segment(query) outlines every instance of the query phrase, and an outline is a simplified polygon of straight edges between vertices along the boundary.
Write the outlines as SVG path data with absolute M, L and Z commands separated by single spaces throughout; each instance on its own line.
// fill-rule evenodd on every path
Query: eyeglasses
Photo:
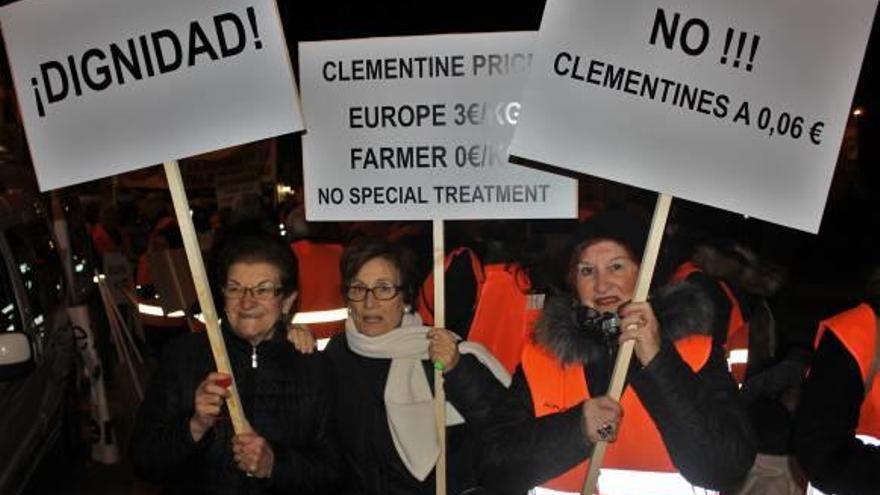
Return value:
M 254 287 L 248 287 L 236 285 L 228 285 L 222 288 L 221 290 L 225 297 L 229 299 L 238 299 L 242 298 L 249 293 L 254 299 L 261 300 L 269 300 L 278 295 L 282 292 L 283 288 L 272 284 L 267 284 Z
M 368 293 L 372 293 L 373 297 L 378 300 L 390 300 L 397 296 L 401 289 L 401 286 L 387 285 L 381 285 L 370 288 L 362 285 L 345 286 L 346 291 L 345 295 L 348 300 L 357 302 L 365 300 Z

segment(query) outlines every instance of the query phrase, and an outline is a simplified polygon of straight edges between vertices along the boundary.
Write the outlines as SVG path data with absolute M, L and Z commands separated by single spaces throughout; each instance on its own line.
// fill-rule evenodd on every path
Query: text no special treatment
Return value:
M 437 204 L 479 204 L 502 203 L 544 203 L 548 201 L 549 184 L 534 184 L 530 185 L 518 184 L 495 185 L 462 185 L 424 186 L 369 186 L 352 187 L 347 190 L 337 187 L 318 189 L 319 204 L 328 204 L 339 205 L 345 203 L 353 205 L 405 205 L 428 204 L 432 201 Z

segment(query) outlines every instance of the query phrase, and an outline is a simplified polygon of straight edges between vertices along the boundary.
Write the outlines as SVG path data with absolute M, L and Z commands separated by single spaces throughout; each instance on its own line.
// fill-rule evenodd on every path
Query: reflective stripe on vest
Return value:
M 298 307 L 299 311 L 294 315 L 293 323 L 308 324 L 309 329 L 316 338 L 325 338 L 340 333 L 344 330 L 343 322 L 348 315 L 341 291 L 342 284 L 339 264 L 343 251 L 342 244 L 324 243 L 317 243 L 307 240 L 300 240 L 292 243 L 291 248 L 298 261 Z
M 869 305 L 865 303 L 832 317 L 821 322 L 819 328 L 814 345 L 817 349 L 825 330 L 831 330 L 844 346 L 857 363 L 863 382 L 866 386 L 866 395 L 861 407 L 856 433 L 880 438 L 880 379 L 874 377 L 873 382 L 867 390 L 870 369 L 876 353 L 878 336 L 877 317 Z
M 616 469 L 602 469 L 598 481 L 598 492 L 602 495 L 702 495 L 718 494 L 718 492 L 708 490 L 693 486 L 678 473 L 651 472 Z M 580 490 L 576 492 L 565 492 L 537 486 L 534 490 L 534 495 L 559 495 L 580 494 Z
M 724 292 L 731 306 L 730 313 L 728 318 L 727 337 L 724 347 L 727 354 L 728 367 L 739 385 L 744 383 L 748 363 L 749 343 L 749 325 L 743 315 L 738 299 L 724 280 L 712 278 L 717 281 Z M 673 275 L 672 279 L 675 283 L 683 281 L 691 274 L 704 271 L 693 262 L 689 261 L 680 266 Z
M 620 400 L 621 407 L 625 412 L 616 442 L 608 446 L 603 467 L 649 472 L 676 472 L 657 427 L 631 387 L 626 386 Z M 536 416 L 542 416 L 566 410 L 590 397 L 582 365 L 571 365 L 562 367 L 553 354 L 529 340 L 523 350 L 522 365 L 532 396 Z M 694 372 L 701 369 L 708 360 L 711 352 L 712 338 L 696 334 L 675 342 L 676 351 Z M 545 483 L 543 487 L 565 491 L 580 491 L 586 474 L 588 462 L 587 460 L 558 477 Z
M 300 311 L 295 314 L 291 322 L 295 324 L 307 325 L 311 325 L 319 323 L 325 323 L 345 320 L 348 315 L 347 307 L 340 307 L 342 308 L 320 311 Z
M 478 302 L 468 335 L 468 339 L 483 344 L 512 374 L 519 363 L 523 347 L 533 331 L 534 325 L 540 315 L 541 305 L 535 304 L 536 296 L 528 294 L 530 282 L 524 272 L 516 265 L 509 266 L 504 264 L 488 264 L 484 268 L 485 279 L 478 297 Z

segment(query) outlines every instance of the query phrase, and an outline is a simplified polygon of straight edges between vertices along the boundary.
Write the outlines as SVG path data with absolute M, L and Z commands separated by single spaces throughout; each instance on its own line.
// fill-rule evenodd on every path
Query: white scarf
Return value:
M 396 449 L 402 461 L 413 476 L 423 482 L 436 463 L 440 452 L 439 440 L 436 433 L 433 395 L 421 362 L 428 359 L 429 340 L 425 337 L 430 327 L 423 326 L 420 315 L 405 313 L 400 326 L 384 334 L 372 337 L 361 334 L 356 328 L 351 318 L 346 319 L 346 336 L 349 349 L 363 357 L 392 359 L 384 392 L 384 399 L 389 428 Z M 459 352 L 473 354 L 505 387 L 509 387 L 512 379 L 506 369 L 483 345 L 472 342 L 461 342 L 459 346 Z M 446 406 L 446 426 L 458 425 L 465 422 L 464 417 L 447 401 Z

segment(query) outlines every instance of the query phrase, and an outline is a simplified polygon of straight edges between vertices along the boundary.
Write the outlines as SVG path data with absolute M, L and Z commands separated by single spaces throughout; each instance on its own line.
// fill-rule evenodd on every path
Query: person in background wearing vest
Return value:
M 338 265 L 345 247 L 337 234 L 339 230 L 337 225 L 324 222 L 314 222 L 308 225 L 309 236 L 296 238 L 289 244 L 298 262 L 300 291 L 297 312 L 292 323 L 306 325 L 309 331 L 308 335 L 318 339 L 328 339 L 344 330 L 343 323 L 346 317 L 345 306 L 341 289 L 342 283 Z
M 647 233 L 647 224 L 629 213 L 613 211 L 591 217 L 577 229 L 571 241 L 565 276 L 566 291 L 547 300 L 532 340 L 525 345 L 520 366 L 515 373 L 508 403 L 495 409 L 495 426 L 484 435 L 483 470 L 487 487 L 503 494 L 523 493 L 537 485 L 563 492 L 580 492 L 587 472 L 587 460 L 596 439 L 617 440 L 609 445 L 598 487 L 602 494 L 694 493 L 694 485 L 718 491 L 734 485 L 747 474 L 756 453 L 753 431 L 725 362 L 723 349 L 712 341 L 710 327 L 712 312 L 710 301 L 694 287 L 684 283 L 659 292 L 646 303 L 631 303 Z M 620 421 L 594 421 L 612 400 L 604 396 L 609 385 L 618 344 L 628 340 L 635 341 L 635 353 L 620 406 L 623 414 Z
M 805 485 L 797 469 L 793 469 L 791 446 L 793 427 L 793 412 L 796 407 L 797 394 L 805 373 L 810 350 L 789 344 L 778 325 L 768 300 L 780 290 L 785 277 L 785 268 L 770 262 L 745 245 L 726 236 L 713 235 L 677 224 L 672 242 L 681 246 L 683 257 L 668 256 L 677 268 L 671 278 L 673 283 L 685 280 L 698 286 L 711 299 L 715 312 L 712 327 L 713 338 L 727 352 L 727 362 L 736 381 L 741 386 L 740 393 L 756 433 L 758 453 L 754 465 L 745 481 L 735 492 L 740 495 L 794 495 L 803 493 Z M 723 224 L 730 231 L 736 230 L 736 226 Z
M 812 485 L 826 493 L 846 495 L 880 494 L 880 380 L 876 376 L 880 361 L 880 328 L 877 323 L 880 312 L 880 267 L 876 267 L 870 278 L 865 300 L 859 305 L 821 322 L 815 341 L 816 351 L 810 371 L 803 387 L 800 405 L 796 416 L 794 446 L 796 456 Z

